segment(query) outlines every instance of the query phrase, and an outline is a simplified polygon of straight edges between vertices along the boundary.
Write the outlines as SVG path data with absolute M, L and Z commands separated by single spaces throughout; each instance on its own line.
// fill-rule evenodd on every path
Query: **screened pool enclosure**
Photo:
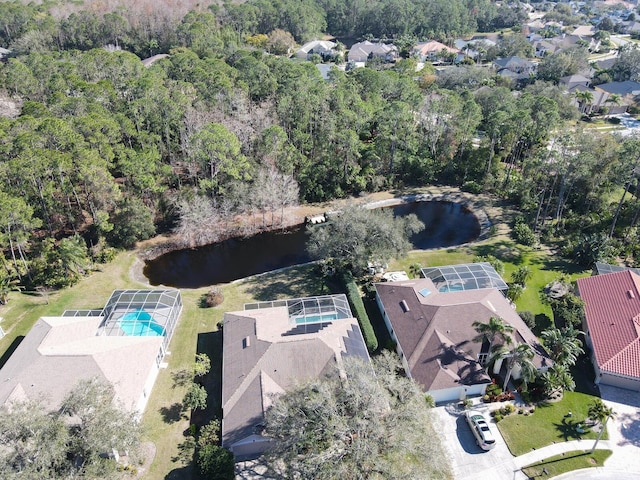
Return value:
M 278 307 L 281 306 L 287 307 L 290 322 L 298 325 L 307 324 L 319 323 L 353 317 L 346 297 L 343 293 L 336 295 L 330 295 L 300 298 L 245 304 L 244 308 L 247 310 Z
M 488 288 L 495 288 L 502 291 L 506 291 L 509 288 L 502 278 L 492 266 L 487 262 L 479 262 L 475 263 L 425 268 L 421 270 L 424 277 L 431 279 L 438 291 L 444 293 L 449 292 L 473 290 Z

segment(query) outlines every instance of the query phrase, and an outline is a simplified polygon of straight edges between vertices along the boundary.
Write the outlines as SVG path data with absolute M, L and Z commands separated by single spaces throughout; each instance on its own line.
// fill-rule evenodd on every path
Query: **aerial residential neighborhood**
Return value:
M 579 478 L 640 480 L 640 8 L 637 1 L 374 0 L 114 1 L 33 2 L 0 0 L 0 479 L 441 479 L 446 480 Z

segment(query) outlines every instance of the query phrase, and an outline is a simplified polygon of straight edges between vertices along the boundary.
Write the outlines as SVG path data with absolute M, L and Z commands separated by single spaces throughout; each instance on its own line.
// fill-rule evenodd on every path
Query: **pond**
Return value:
M 230 281 L 281 268 L 309 262 L 311 259 L 306 252 L 307 233 L 304 224 L 281 231 L 266 232 L 245 238 L 234 238 L 218 243 L 196 248 L 172 251 L 146 263 L 144 273 L 151 285 L 162 285 L 180 288 L 196 288 Z M 413 212 L 427 225 L 423 231 L 413 236 L 410 240 L 415 249 L 426 249 L 459 245 L 475 240 L 480 234 L 480 225 L 475 215 L 467 208 L 457 203 L 436 201 L 422 201 L 384 208 L 392 208 L 395 215 L 405 215 Z

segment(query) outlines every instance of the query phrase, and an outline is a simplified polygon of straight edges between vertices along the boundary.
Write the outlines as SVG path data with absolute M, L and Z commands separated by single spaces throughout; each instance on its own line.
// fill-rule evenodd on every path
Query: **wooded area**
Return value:
M 635 198 L 640 140 L 581 132 L 574 122 L 580 112 L 553 81 L 553 63 L 544 72 L 551 81 L 535 80 L 519 90 L 487 68 L 470 65 L 456 67 L 436 76 L 429 66 L 416 74 L 413 58 L 342 72 L 334 69 L 324 81 L 314 64 L 271 54 L 251 44 L 257 34 L 267 36 L 267 51 L 288 34 L 299 42 L 324 32 L 395 37 L 399 45 L 414 38 L 447 37 L 476 30 L 496 28 L 503 9 L 488 1 L 375 2 L 315 0 L 274 2 L 261 0 L 213 7 L 181 16 L 138 16 L 126 11 L 77 11 L 67 16 L 45 4 L 0 3 L 0 44 L 13 52 L 0 66 L 0 92 L 20 109 L 18 116 L 0 118 L 0 247 L 4 253 L 1 290 L 60 287 L 73 282 L 94 262 L 107 261 L 113 254 L 111 247 L 128 247 L 158 232 L 176 230 L 186 246 L 215 241 L 225 234 L 247 234 L 282 223 L 285 208 L 296 203 L 321 201 L 385 189 L 437 183 L 455 185 L 472 192 L 491 191 L 519 205 L 523 223 L 544 241 L 564 237 L 568 252 L 578 251 L 585 262 L 616 254 L 634 262 L 640 205 Z M 145 68 L 140 59 L 161 51 L 170 55 Z M 518 45 L 505 41 L 498 45 L 501 51 Z M 517 23 L 518 9 L 509 8 Z

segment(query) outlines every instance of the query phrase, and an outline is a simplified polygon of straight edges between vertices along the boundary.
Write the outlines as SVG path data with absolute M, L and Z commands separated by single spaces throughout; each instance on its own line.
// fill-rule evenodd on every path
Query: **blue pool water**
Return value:
M 439 292 L 443 293 L 459 291 L 463 291 L 463 286 L 454 284 L 449 286 L 447 285 L 444 286 L 439 289 Z
M 299 325 L 302 324 L 317 323 L 330 321 L 338 319 L 337 313 L 324 313 L 326 314 L 310 315 L 305 316 L 301 317 L 297 317 L 294 322 Z
M 166 333 L 164 327 L 154 321 L 153 317 L 148 312 L 143 309 L 139 309 L 131 312 L 128 312 L 117 321 L 119 326 L 127 336 L 162 336 Z

